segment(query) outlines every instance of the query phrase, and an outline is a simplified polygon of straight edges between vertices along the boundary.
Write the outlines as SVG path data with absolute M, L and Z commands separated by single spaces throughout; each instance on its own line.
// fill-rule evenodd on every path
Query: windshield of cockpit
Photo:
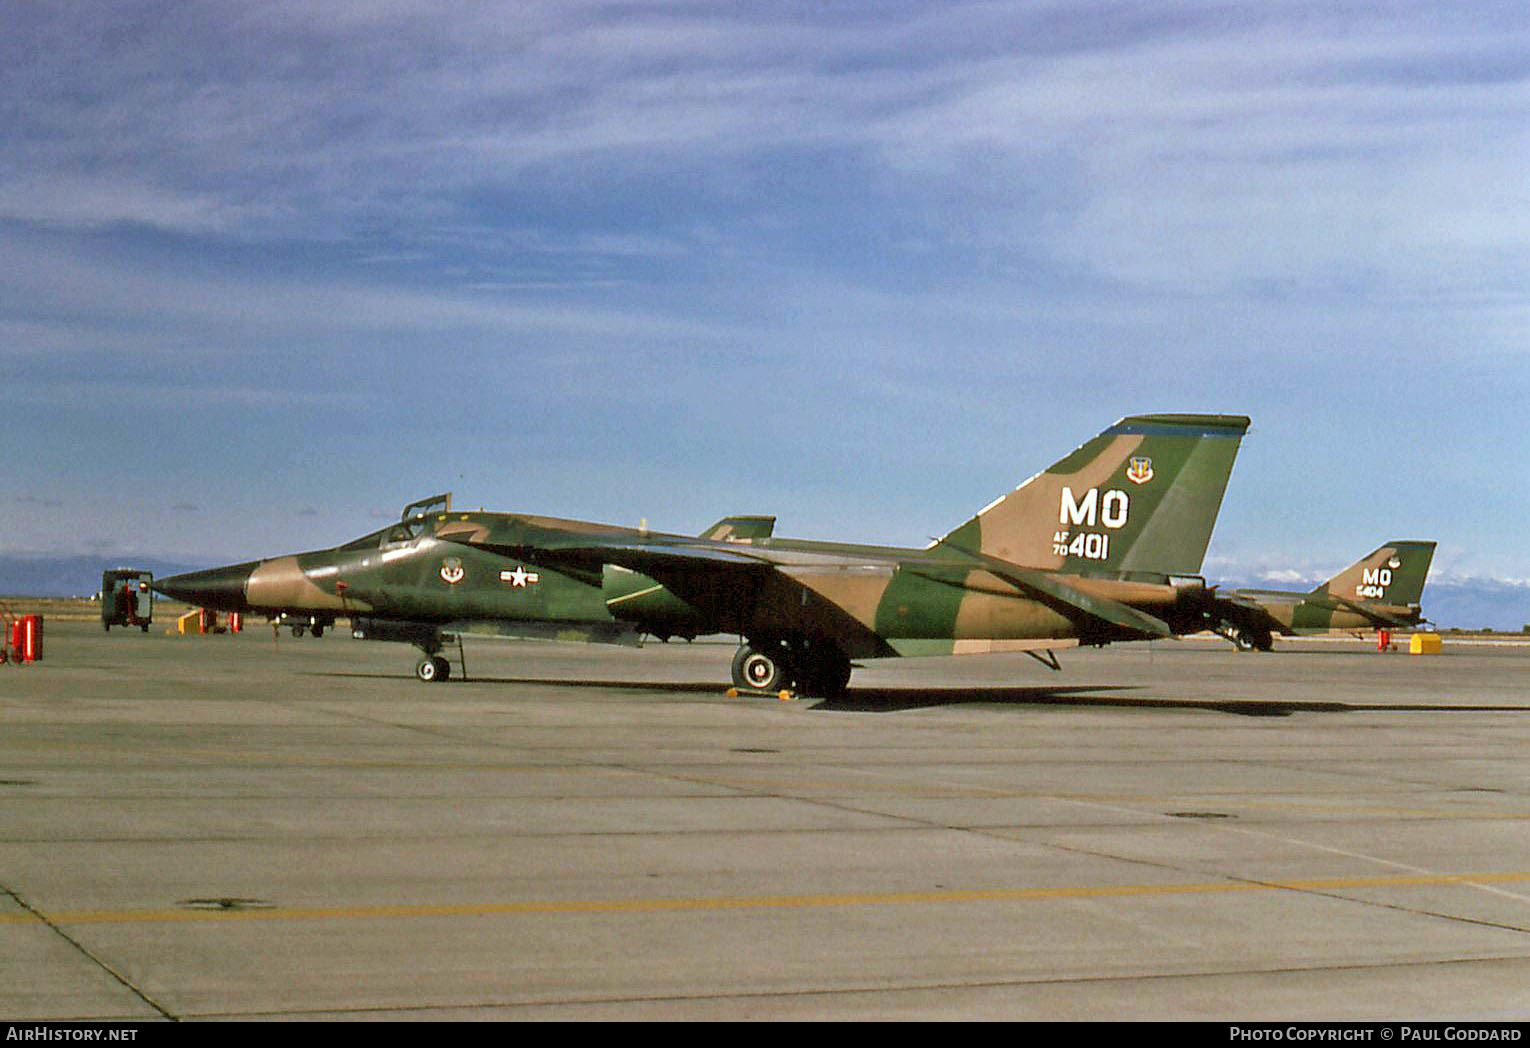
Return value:
M 429 531 L 429 517 L 450 510 L 451 494 L 445 493 L 411 503 L 402 510 L 400 523 L 363 536 L 339 547 L 343 550 L 360 550 L 376 548 L 410 542 Z
M 449 511 L 451 504 L 451 493 L 447 492 L 411 503 L 405 506 L 401 514 L 401 523 L 391 530 L 387 542 L 406 542 L 411 541 L 429 530 L 429 518 Z
M 401 514 L 401 520 L 406 523 L 414 519 L 450 511 L 452 497 L 450 491 L 413 502 L 405 506 Z
M 429 529 L 425 520 L 421 517 L 407 523 L 396 524 L 353 540 L 339 547 L 340 550 L 355 551 L 373 549 L 411 542 Z
M 410 502 L 399 516 L 399 522 L 391 528 L 383 528 L 347 542 L 341 549 L 375 549 L 381 546 L 395 546 L 399 543 L 413 542 L 430 529 L 430 516 L 447 512 L 451 507 L 451 494 L 449 490 L 444 494 L 435 494 L 418 502 Z

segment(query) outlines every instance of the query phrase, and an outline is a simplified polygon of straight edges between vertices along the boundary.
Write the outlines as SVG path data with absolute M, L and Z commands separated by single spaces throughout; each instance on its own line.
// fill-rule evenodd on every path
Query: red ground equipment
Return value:
M 5 611 L 4 616 L 4 635 L 0 639 L 0 661 L 9 661 L 16 664 L 41 660 L 43 653 L 43 617 L 39 615 L 16 616 Z

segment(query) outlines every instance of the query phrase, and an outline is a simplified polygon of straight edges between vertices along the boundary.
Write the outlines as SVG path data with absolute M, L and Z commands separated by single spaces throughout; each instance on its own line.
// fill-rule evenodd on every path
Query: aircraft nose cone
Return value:
M 259 561 L 245 563 L 186 573 L 153 581 L 154 589 L 170 598 L 201 607 L 230 611 L 240 611 L 246 608 L 246 585 L 252 573 L 260 565 Z

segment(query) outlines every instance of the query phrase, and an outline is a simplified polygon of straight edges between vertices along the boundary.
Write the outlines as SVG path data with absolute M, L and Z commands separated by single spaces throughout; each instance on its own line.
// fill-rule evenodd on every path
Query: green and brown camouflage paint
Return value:
M 456 628 L 475 622 L 581 628 L 598 640 L 620 627 L 661 637 L 737 632 L 754 646 L 814 652 L 848 674 L 849 658 L 1045 648 L 1172 635 L 1204 629 L 1207 592 L 1198 574 L 1238 448 L 1250 422 L 1245 416 L 1163 414 L 1127 417 L 988 506 L 926 549 L 916 549 L 775 538 L 772 517 L 728 517 L 697 537 L 525 514 L 451 511 L 445 496 L 410 505 L 401 523 L 335 548 L 163 579 L 160 591 L 231 611 L 309 611 Z
M 1215 599 L 1213 614 L 1224 632 L 1233 635 L 1242 645 L 1268 650 L 1274 634 L 1297 635 L 1341 630 L 1358 631 L 1416 626 L 1423 620 L 1420 601 L 1437 543 L 1432 541 L 1396 540 L 1385 544 L 1307 593 L 1264 589 L 1239 589 Z

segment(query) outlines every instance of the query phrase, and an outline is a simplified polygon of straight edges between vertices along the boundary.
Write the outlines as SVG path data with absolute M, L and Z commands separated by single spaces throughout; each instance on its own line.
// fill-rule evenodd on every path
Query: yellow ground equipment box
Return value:
M 1442 653 L 1442 642 L 1438 633 L 1416 633 L 1411 637 L 1409 650 L 1410 654 L 1419 655 L 1438 654 Z

